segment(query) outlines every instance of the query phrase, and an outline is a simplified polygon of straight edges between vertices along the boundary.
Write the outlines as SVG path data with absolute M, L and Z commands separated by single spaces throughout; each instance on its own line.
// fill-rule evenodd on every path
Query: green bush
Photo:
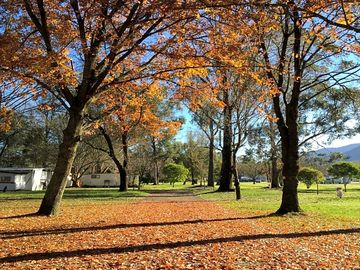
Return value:
M 168 181 L 174 186 L 175 182 L 184 182 L 186 179 L 188 175 L 189 171 L 187 168 L 182 165 L 173 163 L 169 163 L 164 166 L 163 172 Z
M 298 174 L 298 180 L 304 183 L 307 186 L 308 190 L 312 184 L 317 183 L 317 184 L 320 183 L 324 182 L 325 178 L 322 172 L 318 170 L 308 167 L 303 167 L 305 168 L 301 168 Z

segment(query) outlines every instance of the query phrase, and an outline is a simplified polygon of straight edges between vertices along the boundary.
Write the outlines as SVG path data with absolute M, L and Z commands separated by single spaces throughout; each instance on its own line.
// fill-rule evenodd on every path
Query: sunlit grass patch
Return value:
M 346 219 L 360 222 L 360 183 L 351 183 L 348 186 L 343 198 L 337 198 L 336 193 L 336 188 L 342 185 L 336 184 L 325 184 L 319 185 L 319 194 L 316 193 L 316 185 L 308 189 L 302 184 L 299 185 L 298 193 L 300 205 L 305 214 L 320 215 L 325 217 Z M 218 201 L 225 205 L 238 211 L 245 212 L 253 211 L 263 213 L 275 212 L 280 205 L 282 193 L 281 189 L 268 189 L 266 183 L 241 183 L 241 191 L 242 199 L 238 201 L 235 200 L 235 192 L 230 192 L 226 193 L 213 191 L 212 187 L 204 189 L 198 187 L 194 192 L 204 199 Z

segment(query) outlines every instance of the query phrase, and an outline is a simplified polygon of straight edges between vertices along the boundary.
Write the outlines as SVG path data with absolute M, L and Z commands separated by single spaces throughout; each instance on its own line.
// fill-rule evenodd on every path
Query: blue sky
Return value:
M 345 146 L 346 145 L 360 143 L 360 134 L 358 134 L 353 137 L 349 138 L 338 139 L 333 141 L 330 143 L 328 142 L 328 138 L 326 135 L 318 137 L 315 141 L 314 139 L 313 147 L 313 150 L 315 150 L 323 148 L 328 148 Z M 185 120 L 186 120 L 181 129 L 175 137 L 176 140 L 184 142 L 186 141 L 186 136 L 187 134 L 190 130 L 196 132 L 202 132 L 197 126 L 196 124 L 191 121 L 191 116 L 187 109 L 184 108 L 176 114 L 185 118 Z

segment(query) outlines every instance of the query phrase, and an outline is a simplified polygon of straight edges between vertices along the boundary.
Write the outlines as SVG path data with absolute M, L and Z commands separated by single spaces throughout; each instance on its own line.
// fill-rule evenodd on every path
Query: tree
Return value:
M 183 145 L 185 149 L 183 155 L 184 160 L 183 161 L 185 167 L 189 169 L 189 173 L 191 178 L 192 185 L 197 184 L 197 178 L 200 178 L 200 183 L 202 186 L 202 180 L 205 174 L 206 162 L 208 158 L 205 151 L 204 142 L 203 138 L 195 136 L 191 130 L 187 135 L 187 142 Z
M 299 109 L 306 103 L 317 98 L 317 96 L 335 87 L 337 91 L 341 91 L 356 78 L 359 67 L 355 62 L 347 66 L 342 64 L 329 66 L 328 61 L 335 56 L 345 52 L 345 47 L 341 47 L 337 44 L 345 41 L 346 31 L 333 28 L 313 17 L 300 7 L 305 1 L 299 1 L 300 5 L 290 0 L 287 4 L 265 10 L 265 12 L 273 11 L 273 20 L 270 24 L 267 16 L 267 22 L 259 20 L 257 26 L 262 35 L 259 43 L 264 60 L 266 76 L 272 81 L 273 91 L 272 98 L 275 115 L 277 119 L 277 126 L 280 134 L 282 153 L 284 183 L 282 201 L 281 205 L 277 212 L 279 214 L 301 211 L 298 200 L 297 192 L 299 164 L 299 148 L 300 144 L 299 119 Z M 279 40 L 271 38 L 269 34 L 273 37 L 279 35 Z M 307 95 L 307 90 L 317 90 L 311 93 Z
M 54 215 L 58 213 L 61 200 L 83 130 L 84 121 L 89 107 L 101 93 L 126 89 L 126 83 L 135 80 L 140 77 L 151 77 L 162 65 L 151 66 L 164 46 L 170 46 L 171 35 L 161 35 L 188 16 L 179 9 L 174 14 L 174 2 L 169 5 L 164 5 L 163 1 L 84 1 L 72 0 L 64 1 L 60 4 L 56 1 L 39 1 L 35 2 L 28 0 L 15 3 L 7 0 L 2 2 L 1 10 L 10 16 L 8 21 L 2 20 L 0 28 L 2 32 L 1 40 L 4 45 L 1 49 L 0 69 L 7 78 L 14 78 L 23 84 L 31 86 L 39 86 L 46 95 L 50 94 L 57 98 L 67 110 L 69 115 L 54 172 L 38 212 L 42 215 Z M 157 52 L 152 52 L 156 46 Z
M 57 111 L 56 109 L 39 111 L 35 102 L 32 108 L 23 112 L 17 112 L 13 114 L 11 122 L 11 129 L 8 131 L 3 131 L 0 135 L 0 142 L 1 148 L 0 157 L 0 161 L 3 166 L 38 167 L 53 168 L 56 161 L 57 151 L 60 142 L 62 138 L 61 128 L 67 117 L 61 110 Z
M 266 168 L 266 172 L 267 178 L 270 183 L 270 188 L 280 188 L 280 181 L 281 167 L 282 165 L 280 159 L 281 154 L 280 151 L 280 140 L 276 122 L 276 118 L 274 115 L 273 109 L 270 105 L 266 103 L 260 103 L 260 105 L 266 118 L 261 121 L 258 121 L 257 126 L 251 129 L 249 133 L 248 140 L 250 145 L 254 145 L 256 148 L 255 152 L 257 157 L 257 160 L 261 160 L 264 164 Z M 264 118 L 260 115 L 257 116 L 260 118 Z
M 208 146 L 209 151 L 208 156 L 208 174 L 207 178 L 208 186 L 214 187 L 215 183 L 214 166 L 214 153 L 216 148 L 215 143 L 216 136 L 219 131 L 218 120 L 218 109 L 212 106 L 202 106 L 200 109 L 193 111 L 193 119 L 204 133 L 209 141 Z
M 164 175 L 169 182 L 174 186 L 175 182 L 184 182 L 186 179 L 189 173 L 189 170 L 181 164 L 169 163 L 165 165 L 163 171 Z
M 317 187 L 317 194 L 319 194 L 318 184 L 324 181 L 326 179 L 325 178 L 322 172 L 318 170 L 309 167 L 305 167 L 300 169 L 297 177 L 299 181 L 300 181 L 306 184 L 307 188 L 309 189 L 312 184 L 316 183 Z
M 138 134 L 142 137 L 150 133 L 155 139 L 166 134 L 173 135 L 181 124 L 179 121 L 164 118 L 165 113 L 158 114 L 160 108 L 165 107 L 163 103 L 164 97 L 168 95 L 163 88 L 159 89 L 157 85 L 143 83 L 140 88 L 135 85 L 131 88 L 131 92 L 126 91 L 103 96 L 98 107 L 104 107 L 98 114 L 97 118 L 101 120 L 94 124 L 99 126 L 97 129 L 102 137 L 104 137 L 107 147 L 105 148 L 88 143 L 94 148 L 103 152 L 107 153 L 114 162 L 120 174 L 120 184 L 119 191 L 128 191 L 128 169 L 130 161 L 129 154 L 129 148 L 138 142 Z M 111 110 L 111 114 L 107 115 L 105 114 Z M 101 117 L 102 112 L 106 115 Z M 116 148 L 121 148 L 118 152 Z M 121 159 L 119 154 L 121 152 Z
M 252 158 L 248 158 L 243 156 L 241 160 L 238 162 L 240 163 L 238 166 L 242 176 L 247 176 L 251 178 L 253 182 L 254 185 L 256 182 L 257 177 L 264 175 L 266 170 L 266 167 L 264 163 L 260 161 L 256 161 L 256 160 Z
M 346 188 L 348 183 L 350 183 L 352 178 L 358 176 L 360 171 L 360 166 L 358 163 L 350 162 L 338 162 L 332 165 L 331 165 L 329 169 L 328 170 L 330 174 L 336 177 L 341 177 L 343 181 L 345 193 L 347 191 Z

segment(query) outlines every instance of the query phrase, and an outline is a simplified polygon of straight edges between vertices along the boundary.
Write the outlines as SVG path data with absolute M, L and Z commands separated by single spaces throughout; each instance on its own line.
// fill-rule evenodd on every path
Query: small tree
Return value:
M 360 168 L 359 164 L 352 162 L 338 162 L 332 165 L 331 165 L 328 171 L 330 174 L 336 177 L 340 177 L 343 179 L 344 189 L 345 193 L 347 191 L 346 189 L 347 185 L 351 180 L 352 178 L 357 176 L 360 172 Z
M 174 187 L 175 182 L 181 182 L 185 181 L 189 173 L 189 170 L 185 167 L 182 165 L 173 163 L 169 163 L 167 164 L 166 164 L 163 170 L 163 172 L 165 176 L 173 186 Z
M 307 186 L 308 190 L 312 184 L 316 183 L 317 187 L 317 194 L 319 194 L 319 191 L 318 184 L 324 181 L 326 179 L 325 178 L 322 172 L 318 170 L 309 167 L 305 167 L 301 169 L 300 170 L 297 177 L 299 181 L 303 182 Z

